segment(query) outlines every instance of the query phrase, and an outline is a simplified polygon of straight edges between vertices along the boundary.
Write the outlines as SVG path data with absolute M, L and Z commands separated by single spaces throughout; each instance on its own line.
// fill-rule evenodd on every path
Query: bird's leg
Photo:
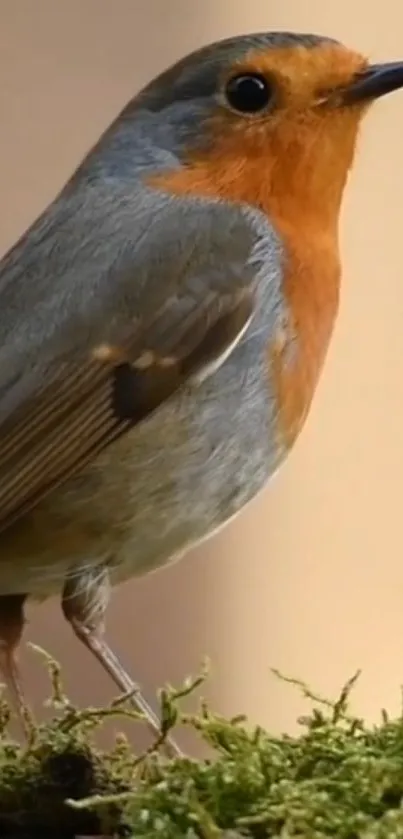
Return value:
M 24 613 L 24 604 L 27 595 L 0 595 L 0 668 L 11 696 L 13 704 L 25 734 L 27 734 L 26 715 L 26 705 L 20 679 L 16 658 L 16 651 L 20 642 L 25 622 Z
M 62 609 L 65 617 L 70 624 L 76 636 L 90 651 L 97 659 L 122 692 L 131 694 L 130 700 L 137 710 L 144 714 L 148 725 L 154 735 L 160 734 L 160 722 L 142 695 L 138 686 L 129 676 L 103 637 L 105 612 L 109 601 L 110 593 L 110 583 L 108 571 L 105 567 L 81 570 L 76 567 L 70 573 L 66 579 L 62 595 Z M 181 756 L 182 752 L 172 739 L 167 738 L 165 745 L 167 751 L 170 756 Z

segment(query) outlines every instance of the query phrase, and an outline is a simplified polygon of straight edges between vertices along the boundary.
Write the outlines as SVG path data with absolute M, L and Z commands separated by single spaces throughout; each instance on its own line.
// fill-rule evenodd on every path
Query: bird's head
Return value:
M 338 308 L 340 273 L 338 226 L 343 191 L 353 159 L 360 122 L 372 103 L 381 96 L 403 86 L 403 62 L 372 66 L 364 56 L 329 38 L 286 33 L 268 33 L 234 38 L 209 46 L 182 60 L 152 82 L 128 108 L 128 119 L 139 108 L 150 112 L 165 147 L 173 149 L 182 164 L 151 178 L 151 183 L 178 195 L 207 196 L 245 204 L 262 210 L 280 235 L 283 248 L 283 292 L 290 318 L 284 334 L 268 346 L 269 367 L 281 408 L 281 427 L 288 445 L 295 439 L 306 416 L 323 363 Z M 298 338 L 294 364 L 285 363 L 290 334 Z
M 245 201 L 278 216 L 284 210 L 288 219 L 319 212 L 322 218 L 337 219 L 346 178 L 353 159 L 358 130 L 362 118 L 373 101 L 384 94 L 403 86 L 403 63 L 371 65 L 364 56 L 330 39 L 317 36 L 285 33 L 267 33 L 232 38 L 201 49 L 177 63 L 147 86 L 127 109 L 128 117 L 140 107 L 152 112 L 164 127 L 168 141 L 174 144 L 185 167 L 175 176 L 178 189 L 188 191 L 214 194 Z

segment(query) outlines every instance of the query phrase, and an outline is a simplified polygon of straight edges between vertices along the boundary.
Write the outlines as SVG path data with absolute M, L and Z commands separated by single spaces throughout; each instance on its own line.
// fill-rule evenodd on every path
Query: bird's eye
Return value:
M 250 73 L 237 75 L 231 78 L 227 83 L 225 93 L 227 101 L 232 109 L 244 114 L 255 114 L 267 108 L 273 96 L 273 90 L 265 77 L 259 73 L 254 74 Z

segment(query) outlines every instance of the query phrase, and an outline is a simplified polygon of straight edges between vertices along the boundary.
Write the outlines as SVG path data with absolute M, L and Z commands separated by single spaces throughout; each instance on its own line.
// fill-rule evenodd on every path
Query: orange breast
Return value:
M 281 234 L 285 246 L 284 293 L 291 316 L 291 329 L 295 334 L 295 351 L 290 353 L 281 335 L 275 336 L 268 348 L 268 359 L 270 372 L 276 391 L 279 410 L 279 431 L 283 442 L 288 449 L 295 440 L 307 416 L 325 358 L 338 308 L 340 269 L 335 237 L 311 222 L 305 229 L 294 230 L 278 218 L 275 225 Z

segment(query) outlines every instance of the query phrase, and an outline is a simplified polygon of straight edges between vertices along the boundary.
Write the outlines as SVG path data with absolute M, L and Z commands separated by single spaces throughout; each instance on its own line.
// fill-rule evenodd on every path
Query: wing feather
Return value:
M 0 468 L 0 530 L 7 527 L 137 423 L 144 420 L 185 383 L 226 355 L 251 320 L 255 304 L 256 266 L 249 260 L 257 236 L 240 213 L 213 203 L 186 206 L 168 201 L 154 213 L 150 204 L 148 234 L 142 217 L 141 236 L 136 240 L 136 209 L 111 240 L 109 251 L 95 245 L 93 238 L 107 235 L 115 206 L 92 208 L 94 218 L 82 220 L 87 245 L 80 243 L 80 213 L 64 213 L 63 194 L 36 225 L 21 240 L 0 264 Z M 67 200 L 78 200 L 74 193 Z M 95 257 L 100 250 L 104 259 Z M 53 213 L 51 225 L 47 214 Z M 25 295 L 31 305 L 24 305 Z

